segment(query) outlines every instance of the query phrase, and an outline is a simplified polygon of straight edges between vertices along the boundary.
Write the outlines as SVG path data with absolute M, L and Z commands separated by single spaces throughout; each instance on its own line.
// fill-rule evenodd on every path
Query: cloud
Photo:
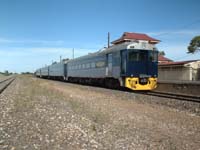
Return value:
M 18 72 L 31 71 L 35 71 L 35 69 L 39 68 L 45 65 L 48 65 L 52 63 L 52 61 L 59 61 L 61 55 L 63 59 L 64 58 L 72 58 L 72 49 L 74 48 L 58 47 L 36 47 L 32 48 L 32 47 L 27 48 L 21 47 L 17 47 L 13 48 L 9 48 L 3 49 L 5 48 L 0 48 L 0 57 L 1 55 L 0 64 L 0 71 L 2 71 L 6 70 Z M 74 50 L 75 58 L 81 56 L 88 54 L 88 53 L 96 51 L 97 50 L 75 48 Z
M 168 36 L 167 37 L 171 36 L 171 37 L 175 35 L 180 36 L 192 36 L 200 34 L 200 29 L 188 29 L 186 30 L 170 30 L 172 31 L 168 30 L 164 31 L 151 32 L 147 32 L 147 34 L 155 37 L 164 37 Z
M 12 43 L 12 41 L 7 39 L 1 38 L 0 39 L 0 43 Z
M 193 60 L 200 59 L 200 53 L 190 54 L 187 53 L 188 49 L 187 51 L 187 46 L 189 46 L 185 43 L 179 44 L 173 44 L 175 43 L 171 44 L 167 43 L 163 43 L 157 46 L 159 50 L 161 50 L 165 51 L 166 55 L 166 57 L 167 57 L 175 61 L 191 60 Z
M 39 47 L 27 48 L 21 47 L 17 47 L 15 48 L 9 48 L 3 49 L 5 48 L 0 48 L 0 55 L 4 57 L 8 57 L 12 56 L 12 57 L 16 56 L 19 57 L 25 57 L 42 56 L 53 57 L 51 56 L 57 57 L 62 56 L 67 58 L 71 58 L 72 56 L 72 52 L 73 48 L 57 47 Z M 89 53 L 96 51 L 96 50 L 87 49 L 75 48 L 74 51 L 75 57 L 77 57 L 88 54 Z
M 64 44 L 64 41 L 60 40 L 51 40 L 53 41 L 47 40 L 16 40 L 4 38 L 0 38 L 0 43 L 3 44 L 35 44 L 50 45 L 60 45 Z
M 160 40 L 162 41 L 157 45 L 157 46 L 159 50 L 165 51 L 166 55 L 166 57 L 168 57 L 176 61 L 187 60 L 199 59 L 200 57 L 200 53 L 191 55 L 189 54 L 187 54 L 187 48 L 191 40 L 194 36 L 200 35 L 200 29 L 187 29 L 183 30 L 183 29 L 181 30 L 162 31 L 152 32 L 148 32 L 147 34 Z

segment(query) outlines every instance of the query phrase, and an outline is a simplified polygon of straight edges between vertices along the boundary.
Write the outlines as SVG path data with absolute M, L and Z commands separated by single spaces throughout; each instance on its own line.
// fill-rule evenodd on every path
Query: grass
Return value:
M 4 77 L 4 75 L 0 73 L 0 77 Z
M 87 118 L 91 121 L 92 121 L 92 123 L 90 127 L 90 128 L 92 132 L 96 132 L 103 129 L 102 128 L 101 126 L 111 122 L 110 117 L 110 115 L 106 114 L 103 112 L 101 112 L 101 111 L 94 108 L 92 108 L 87 105 L 83 102 L 77 102 L 76 100 L 72 99 L 73 100 L 69 100 L 69 102 L 70 106 L 75 113 L 83 116 Z
M 19 92 L 15 98 L 14 104 L 15 110 L 15 112 L 22 111 L 26 111 L 31 109 L 35 109 L 35 107 L 39 100 L 43 100 L 47 99 L 52 101 L 56 101 L 59 103 L 60 100 L 65 101 L 74 113 L 75 113 L 86 118 L 87 118 L 93 122 L 92 126 L 91 124 L 91 130 L 96 131 L 98 127 L 96 126 L 101 125 L 111 122 L 110 121 L 110 116 L 99 109 L 97 109 L 91 105 L 87 104 L 87 99 L 85 99 L 86 101 L 78 101 L 80 100 L 73 97 L 73 98 L 69 96 L 69 97 L 65 95 L 61 92 L 56 90 L 48 83 L 44 80 L 40 80 L 32 78 L 25 76 L 19 76 L 19 79 L 21 83 L 22 87 L 20 87 Z
M 19 92 L 15 98 L 14 105 L 15 105 L 15 109 L 16 111 L 20 111 L 30 109 L 34 109 L 35 105 L 38 102 L 36 101 L 41 99 L 39 98 L 43 98 L 48 97 L 48 99 L 54 100 L 59 99 L 61 98 L 60 94 L 53 90 L 49 89 L 45 86 L 41 86 L 43 85 L 45 81 L 39 80 L 35 80 L 27 76 L 26 76 L 22 75 L 24 76 L 19 76 L 19 80 L 23 83 L 20 84 L 21 86 L 19 90 Z
M 89 106 L 88 106 L 83 102 L 79 102 L 73 99 L 68 101 L 70 102 L 69 103 L 73 111 L 79 114 L 83 115 L 93 121 L 94 123 L 101 124 L 101 125 L 110 121 L 109 116 L 110 115 L 104 114 L 106 113 L 99 111 L 101 110 L 95 110 L 95 108 L 89 108 Z

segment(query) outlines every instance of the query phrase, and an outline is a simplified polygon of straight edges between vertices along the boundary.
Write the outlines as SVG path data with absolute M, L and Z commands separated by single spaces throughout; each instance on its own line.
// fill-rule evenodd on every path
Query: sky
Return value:
M 154 38 L 161 40 L 157 46 L 158 50 L 164 51 L 167 57 L 175 61 L 200 59 L 200 52 L 195 54 L 187 54 L 187 47 L 194 36 L 200 35 L 200 0 L 167 0 L 165 1 L 157 0 L 92 0 L 0 0 L 0 72 L 7 70 L 18 73 L 28 71 L 33 72 L 38 68 L 51 64 L 54 61 L 59 61 L 60 57 L 65 58 L 72 58 L 72 50 L 74 47 L 74 54 L 76 58 L 101 49 L 107 45 L 107 33 L 110 32 L 111 41 L 117 39 L 125 32 L 145 33 Z

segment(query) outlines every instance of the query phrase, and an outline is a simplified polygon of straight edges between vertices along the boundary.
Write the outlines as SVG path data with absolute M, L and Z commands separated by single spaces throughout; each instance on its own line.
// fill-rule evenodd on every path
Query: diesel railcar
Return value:
M 158 59 L 158 52 L 153 44 L 152 44 L 147 41 L 141 41 L 136 40 L 134 41 L 126 42 L 109 47 L 99 51 L 95 53 L 88 54 L 88 55 L 55 64 L 36 70 L 36 76 L 41 77 L 48 78 L 53 79 L 51 78 L 61 79 L 66 81 L 73 82 L 93 84 L 99 84 L 104 85 L 110 87 L 117 87 L 119 86 L 126 87 L 133 90 L 154 90 L 157 86 L 157 79 L 158 71 L 157 67 Z

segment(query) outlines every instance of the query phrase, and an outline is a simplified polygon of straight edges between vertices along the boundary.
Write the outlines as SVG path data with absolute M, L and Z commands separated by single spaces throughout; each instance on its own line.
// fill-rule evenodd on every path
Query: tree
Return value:
M 21 74 L 26 75 L 32 75 L 34 73 L 28 72 L 21 72 Z
M 7 70 L 5 70 L 4 75 L 8 76 L 9 75 L 9 71 Z
M 186 53 L 194 53 L 198 51 L 200 51 L 200 36 L 195 36 L 191 41 L 189 46 L 188 47 L 188 52 Z
M 165 56 L 165 52 L 163 51 L 159 51 L 159 55 Z

